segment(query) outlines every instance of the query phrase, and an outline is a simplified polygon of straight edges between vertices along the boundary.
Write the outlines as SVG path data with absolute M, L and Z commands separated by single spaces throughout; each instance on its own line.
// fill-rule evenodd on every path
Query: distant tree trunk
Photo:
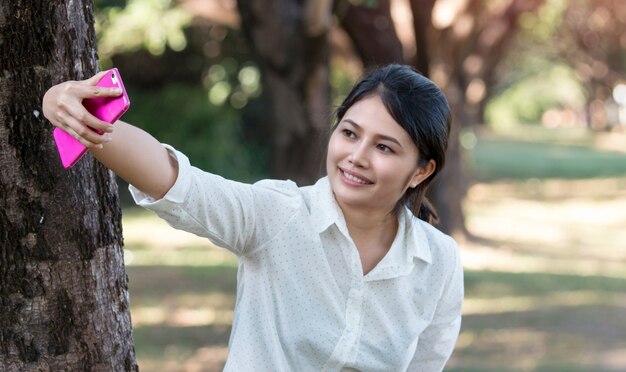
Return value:
M 126 276 L 124 271 L 120 211 L 115 181 L 112 174 L 88 155 L 71 170 L 63 170 L 52 140 L 52 126 L 42 117 L 41 100 L 45 90 L 53 84 L 67 79 L 81 79 L 96 73 L 97 65 L 92 2 L 87 0 L 63 1 L 34 1 L 16 0 L 0 2 L 0 30 L 2 50 L 0 56 L 0 257 L 0 370 L 5 371 L 137 371 L 132 339 Z
M 330 25 L 330 2 L 326 0 L 317 1 L 261 0 L 239 0 L 238 7 L 241 17 L 243 30 L 258 58 L 263 78 L 264 93 L 270 104 L 272 143 L 272 163 L 271 172 L 273 177 L 291 179 L 300 184 L 309 184 L 315 181 L 319 175 L 321 158 L 323 153 L 320 146 L 323 135 L 327 132 L 330 116 L 329 53 L 327 36 Z
M 463 164 L 463 156 L 459 141 L 459 135 L 463 128 L 470 128 L 481 123 L 484 105 L 495 79 L 495 69 L 507 54 L 519 29 L 518 20 L 522 13 L 536 11 L 544 0 L 511 0 L 504 6 L 488 8 L 482 0 L 470 0 L 463 2 L 448 2 L 444 3 L 440 0 L 409 0 L 414 18 L 414 27 L 417 54 L 415 64 L 444 90 L 451 106 L 453 115 L 453 121 L 445 167 L 429 194 L 440 215 L 440 229 L 450 234 L 469 235 L 466 228 L 462 205 L 469 183 Z
M 402 45 L 395 31 L 394 25 L 391 17 L 389 0 L 380 0 L 375 2 L 375 6 L 355 5 L 351 0 L 337 0 L 335 4 L 334 11 L 337 16 L 342 27 L 350 37 L 363 63 L 367 67 L 381 66 L 392 63 L 403 63 L 404 61 Z
M 452 121 L 447 150 L 445 166 L 429 189 L 427 196 L 435 206 L 439 217 L 438 228 L 445 233 L 465 236 L 469 235 L 465 222 L 465 217 L 462 206 L 469 184 L 459 141 L 459 135 L 464 124 L 472 121 L 467 115 L 460 88 L 448 86 L 446 90 L 446 95 L 452 110 Z
M 411 0 L 410 5 L 412 10 L 416 49 L 416 54 L 414 64 L 418 70 L 426 76 L 430 76 L 430 68 L 429 64 L 431 57 L 431 48 L 427 33 L 428 30 L 431 26 L 432 11 L 436 0 Z
M 469 118 L 465 109 L 464 85 L 462 71 L 457 71 L 453 66 L 448 65 L 449 69 L 456 72 L 456 76 L 450 76 L 447 84 L 438 83 L 445 92 L 452 111 L 452 121 L 445 166 L 430 188 L 427 196 L 432 201 L 436 208 L 439 216 L 438 228 L 446 233 L 467 235 L 468 231 L 465 224 L 465 219 L 462 204 L 468 185 L 466 171 L 462 163 L 462 155 L 459 143 L 459 135 L 462 127 L 468 124 Z M 435 0 L 412 0 L 410 4 L 414 15 L 414 28 L 416 43 L 416 58 L 414 62 L 416 67 L 427 76 L 432 79 L 432 65 L 437 62 L 442 63 L 441 54 L 446 54 L 454 56 L 453 45 L 439 46 L 443 39 L 442 35 L 433 32 L 432 15 Z M 444 62 L 455 64 L 454 60 Z M 443 48 L 443 53 L 436 53 Z M 433 61 L 436 57 L 440 61 Z
M 586 100 L 584 110 L 587 128 L 597 130 L 611 130 L 611 123 L 606 110 L 606 102 L 611 101 L 612 89 L 618 84 L 626 80 L 626 75 L 624 51 L 626 43 L 626 23 L 623 18 L 626 13 L 626 5 L 625 1 L 607 0 L 587 0 L 576 2 L 576 6 L 566 7 L 562 16 L 562 23 L 553 37 L 552 45 L 556 45 L 557 54 L 564 63 L 568 64 L 574 70 L 585 87 L 586 92 L 585 96 Z

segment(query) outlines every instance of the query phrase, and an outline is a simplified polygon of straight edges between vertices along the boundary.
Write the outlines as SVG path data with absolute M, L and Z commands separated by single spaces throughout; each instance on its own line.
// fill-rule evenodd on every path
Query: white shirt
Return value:
M 400 211 L 398 232 L 388 254 L 364 277 L 358 252 L 348 232 L 343 215 L 335 200 L 327 178 L 322 178 L 314 186 L 300 187 L 290 181 L 265 180 L 251 185 L 228 180 L 190 166 L 186 156 L 166 145 L 179 164 L 179 173 L 175 184 L 161 200 L 155 200 L 131 186 L 130 190 L 137 204 L 153 210 L 172 226 L 202 236 L 238 255 L 237 295 L 226 371 L 441 371 L 452 351 L 460 329 L 463 292 L 463 277 L 458 248 L 453 239 L 413 216 L 407 208 Z

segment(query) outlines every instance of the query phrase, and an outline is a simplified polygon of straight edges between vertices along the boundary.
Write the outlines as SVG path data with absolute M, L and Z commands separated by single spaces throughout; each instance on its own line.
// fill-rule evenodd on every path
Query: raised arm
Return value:
M 43 100 L 43 114 L 55 126 L 64 130 L 90 149 L 91 153 L 103 164 L 123 179 L 155 199 L 163 197 L 175 182 L 178 174 L 178 163 L 156 139 L 143 130 L 121 121 L 111 125 L 96 118 L 87 111 L 82 104 L 82 99 L 98 97 L 115 97 L 121 95 L 121 88 L 103 88 L 95 85 L 106 73 L 100 72 L 89 79 L 81 81 L 68 81 L 52 87 L 45 94 Z M 101 136 L 90 128 L 104 132 Z

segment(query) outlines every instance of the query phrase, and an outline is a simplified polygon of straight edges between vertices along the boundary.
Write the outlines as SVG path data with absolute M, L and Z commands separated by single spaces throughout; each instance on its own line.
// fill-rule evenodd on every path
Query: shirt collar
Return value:
M 399 224 L 403 224 L 405 227 L 406 245 L 406 254 L 407 260 L 412 261 L 413 258 L 417 258 L 428 263 L 432 263 L 432 255 L 429 242 L 426 235 L 426 232 L 423 226 L 424 222 L 414 215 L 407 207 L 403 207 L 399 215 Z
M 395 257 L 404 256 L 405 262 L 412 263 L 414 258 L 419 259 L 427 263 L 432 263 L 432 256 L 429 243 L 423 226 L 423 222 L 413 215 L 408 208 L 404 207 L 400 210 L 398 217 L 399 226 L 398 233 L 391 248 L 397 252 L 389 252 L 395 256 L 395 253 L 403 252 L 404 253 Z M 316 182 L 312 188 L 311 199 L 310 203 L 311 207 L 312 226 L 317 233 L 321 233 L 334 224 L 347 236 L 348 233 L 343 214 L 334 197 L 328 177 L 323 177 Z
M 313 228 L 317 233 L 321 233 L 333 224 L 337 224 L 339 226 L 345 225 L 345 220 L 342 212 L 335 199 L 327 176 L 318 180 L 312 189 L 310 205 L 311 205 L 311 213 Z
M 421 221 L 416 217 L 406 208 L 402 208 L 398 215 L 398 231 L 395 239 L 385 257 L 380 261 L 376 267 L 365 276 L 365 281 L 385 280 L 407 275 L 412 272 L 414 268 L 422 264 L 429 264 L 433 261 L 428 240 Z

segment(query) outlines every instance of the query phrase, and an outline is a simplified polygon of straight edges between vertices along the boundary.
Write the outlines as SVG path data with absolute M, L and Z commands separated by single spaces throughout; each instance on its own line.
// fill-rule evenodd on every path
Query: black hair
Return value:
M 417 147 L 419 154 L 417 161 L 419 166 L 426 166 L 430 160 L 434 160 L 436 167 L 434 172 L 426 179 L 414 188 L 409 188 L 400 200 L 397 207 L 406 205 L 415 216 L 430 223 L 438 223 L 438 217 L 435 210 L 425 196 L 428 186 L 444 165 L 451 123 L 451 111 L 448 103 L 442 91 L 437 85 L 413 68 L 405 65 L 391 64 L 371 71 L 357 84 L 353 88 L 336 111 L 336 120 L 333 131 L 351 106 L 362 99 L 375 95 L 380 97 L 388 112 L 393 118 L 408 134 Z

